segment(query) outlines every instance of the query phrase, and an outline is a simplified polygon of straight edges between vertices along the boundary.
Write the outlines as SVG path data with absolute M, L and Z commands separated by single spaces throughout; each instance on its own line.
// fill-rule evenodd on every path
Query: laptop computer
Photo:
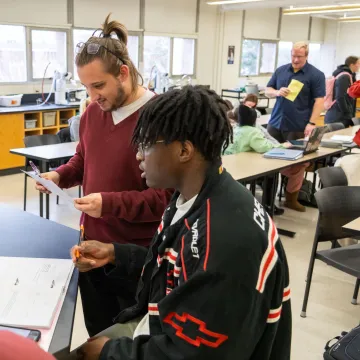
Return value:
M 320 145 L 322 139 L 324 135 L 328 130 L 326 126 L 322 126 L 324 127 L 317 127 L 313 129 L 310 135 L 308 140 L 292 140 L 288 141 L 293 145 L 288 149 L 300 150 L 303 150 L 304 155 L 317 151 Z

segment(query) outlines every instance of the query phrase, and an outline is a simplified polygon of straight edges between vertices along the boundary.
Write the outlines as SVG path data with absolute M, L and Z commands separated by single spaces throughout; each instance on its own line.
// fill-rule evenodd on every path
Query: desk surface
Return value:
M 356 126 L 350 127 L 345 129 L 339 130 L 332 132 L 326 133 L 323 138 L 326 139 L 330 139 L 332 136 L 337 135 L 355 136 L 356 132 L 360 129 L 360 125 L 358 125 Z
M 71 142 L 69 143 L 64 143 L 52 145 L 48 145 L 40 146 L 25 148 L 11 149 L 9 153 L 15 154 L 29 158 L 48 162 L 54 160 L 59 160 L 63 159 L 70 158 L 75 154 L 78 142 Z
M 347 150 L 344 148 L 337 149 L 320 147 L 317 151 L 307 155 L 300 159 L 294 161 L 290 161 L 274 159 L 265 159 L 262 154 L 251 152 L 245 152 L 233 155 L 223 156 L 223 165 L 232 176 L 237 180 L 249 180 L 275 172 L 277 172 L 292 165 L 320 159 L 332 155 L 338 154 Z M 345 135 L 351 135 L 356 133 L 360 126 L 356 126 L 351 128 L 341 130 L 325 134 L 323 138 L 331 138 L 334 134 Z
M 0 107 L 0 115 L 3 114 L 23 113 L 28 112 L 50 111 L 64 110 L 73 109 L 78 109 L 79 107 L 79 103 L 69 103 L 68 105 L 64 105 L 46 104 L 42 106 L 36 105 L 23 105 L 15 107 Z
M 270 120 L 271 116 L 271 114 L 267 114 L 265 115 L 261 115 L 258 119 L 257 117 L 256 124 L 259 125 L 267 125 Z
M 360 235 L 360 217 L 343 226 L 346 230 L 350 230 L 351 232 L 355 234 Z
M 52 258 L 69 259 L 69 251 L 72 246 L 78 242 L 79 236 L 79 232 L 73 229 L 25 212 L 0 204 L 0 256 L 19 257 Z M 78 272 L 75 270 L 72 277 L 58 321 L 49 350 L 52 354 L 69 351 L 71 340 L 77 295 Z

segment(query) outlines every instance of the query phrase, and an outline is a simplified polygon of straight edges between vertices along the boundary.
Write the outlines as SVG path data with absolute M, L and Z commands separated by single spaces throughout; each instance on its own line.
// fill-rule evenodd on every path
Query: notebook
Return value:
M 18 258 L 20 257 L 0 257 L 0 287 L 1 291 L 0 302 L 0 324 L 5 325 L 19 327 L 31 327 L 39 329 L 43 328 L 47 329 L 51 327 L 55 314 L 69 278 L 73 271 L 73 265 L 72 260 L 68 259 Z
M 353 141 L 354 136 L 340 135 L 335 135 L 331 137 L 331 140 L 334 141 L 341 143 L 352 143 Z
M 295 160 L 299 159 L 303 157 L 303 150 L 296 150 L 288 149 L 276 148 L 266 152 L 263 156 L 266 158 L 276 159 L 287 160 Z

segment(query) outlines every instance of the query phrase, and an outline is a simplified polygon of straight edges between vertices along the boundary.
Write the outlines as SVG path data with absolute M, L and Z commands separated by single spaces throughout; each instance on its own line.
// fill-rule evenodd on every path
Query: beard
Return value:
M 107 109 L 104 111 L 110 112 L 114 111 L 118 109 L 124 104 L 127 99 L 127 95 L 126 94 L 123 86 L 120 81 L 118 81 L 117 94 L 115 100 L 113 101 L 115 102 L 110 105 L 109 109 Z

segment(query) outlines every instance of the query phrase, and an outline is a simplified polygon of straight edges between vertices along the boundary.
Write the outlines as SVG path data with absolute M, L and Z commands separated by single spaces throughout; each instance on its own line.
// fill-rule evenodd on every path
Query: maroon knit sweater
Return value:
M 159 222 L 172 194 L 171 190 L 156 190 L 147 187 L 144 179 L 142 179 L 138 161 L 136 159 L 136 151 L 131 144 L 131 137 L 139 116 L 139 111 L 135 112 L 118 124 L 114 125 L 111 112 L 103 112 L 97 103 L 92 103 L 82 117 L 80 127 L 80 140 L 74 157 L 65 165 L 57 169 L 61 177 L 59 187 L 68 188 L 81 184 L 85 195 L 101 192 L 102 198 L 102 217 L 97 219 L 82 213 L 81 221 L 84 226 L 86 239 L 107 242 L 130 243 L 148 246 L 158 226 Z

